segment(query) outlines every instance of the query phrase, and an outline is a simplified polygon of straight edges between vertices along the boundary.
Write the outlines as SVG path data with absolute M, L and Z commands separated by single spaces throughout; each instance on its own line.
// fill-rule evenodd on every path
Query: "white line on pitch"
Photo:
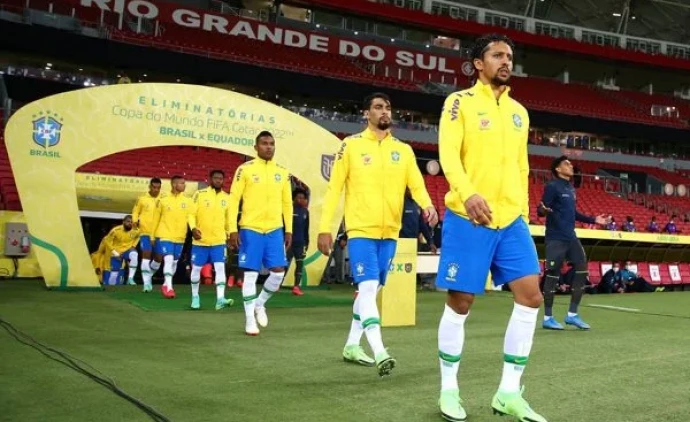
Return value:
M 622 311 L 629 312 L 639 312 L 642 310 L 634 308 L 618 307 L 616 306 L 606 305 L 590 304 L 587 306 L 591 307 L 609 309 Z

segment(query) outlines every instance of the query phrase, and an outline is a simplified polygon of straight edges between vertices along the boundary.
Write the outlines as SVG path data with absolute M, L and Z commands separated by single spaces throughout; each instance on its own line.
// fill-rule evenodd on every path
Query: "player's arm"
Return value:
M 320 252 L 328 256 L 333 245 L 331 227 L 335 211 L 340 201 L 341 195 L 349 173 L 349 150 L 347 147 L 348 139 L 343 140 L 335 157 L 335 161 L 332 168 L 330 180 L 327 189 L 322 209 L 321 221 L 319 223 L 319 233 L 317 241 L 317 246 Z
M 552 208 L 558 195 L 558 191 L 554 184 L 550 183 L 546 185 L 541 201 L 537 208 L 537 212 L 539 216 L 543 217 L 547 215 L 553 211 Z
M 162 199 L 157 199 L 156 201 L 156 205 L 154 211 L 152 226 L 152 236 L 155 237 L 156 235 L 157 229 L 161 219 L 162 215 L 163 206 L 162 203 Z
M 461 153 L 464 137 L 464 127 L 463 116 L 461 111 L 462 99 L 459 94 L 455 93 L 447 97 L 444 104 L 439 124 L 439 155 L 440 163 L 451 190 L 459 194 L 460 198 L 463 203 L 472 196 L 478 193 L 469 178 L 465 170 L 461 157 Z
M 305 249 L 308 249 L 309 245 L 309 241 L 310 221 L 310 214 L 308 210 L 306 210 L 305 229 L 304 227 L 305 232 L 304 233 L 305 245 Z
M 518 157 L 518 162 L 522 187 L 523 202 L 522 209 L 522 217 L 524 218 L 525 222 L 529 224 L 529 216 L 530 212 L 529 205 L 529 177 L 528 144 L 527 134 L 524 140 L 522 140 Z M 529 129 L 529 120 L 525 119 L 525 127 Z
M 230 215 L 229 223 L 229 233 L 236 233 L 238 230 L 238 221 L 239 205 L 244 193 L 246 183 L 244 179 L 243 166 L 240 166 L 236 171 L 232 185 L 229 193 L 230 197 L 228 207 Z
M 576 210 L 575 211 L 575 219 L 576 221 L 588 224 L 593 224 L 597 223 L 597 219 L 593 216 L 586 215 L 581 213 Z M 602 222 L 599 224 L 606 224 L 606 222 Z
M 415 156 L 410 147 L 410 156 L 407 167 L 406 182 L 413 199 L 423 210 L 424 219 L 428 221 L 429 224 L 434 225 L 438 222 L 438 216 L 427 190 L 420 170 L 417 164 Z
M 293 207 L 291 186 L 290 177 L 285 177 L 285 181 L 283 185 L 282 198 L 282 215 L 285 229 L 285 233 L 292 234 L 293 230 Z
M 140 196 L 136 201 L 132 211 L 132 220 L 135 225 L 136 228 L 137 226 L 138 228 L 141 211 L 142 204 L 140 203 L 142 202 Z
M 189 212 L 187 216 L 187 222 L 189 227 L 192 232 L 193 237 L 197 240 L 201 239 L 201 234 L 197 227 L 197 213 L 196 213 L 198 201 L 199 193 L 197 190 L 192 196 L 193 212 Z

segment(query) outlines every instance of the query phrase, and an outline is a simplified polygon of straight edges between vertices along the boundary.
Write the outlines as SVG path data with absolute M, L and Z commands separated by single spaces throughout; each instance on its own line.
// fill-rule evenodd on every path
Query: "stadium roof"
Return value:
M 690 45 L 690 0 L 462 0 L 458 3 L 551 21 L 605 31 L 652 39 L 676 42 Z

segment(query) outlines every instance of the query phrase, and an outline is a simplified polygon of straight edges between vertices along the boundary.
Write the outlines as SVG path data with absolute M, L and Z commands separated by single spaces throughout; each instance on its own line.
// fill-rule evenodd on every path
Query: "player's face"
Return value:
M 503 41 L 490 43 L 487 50 L 485 51 L 482 59 L 475 59 L 474 64 L 478 71 L 481 79 L 484 83 L 490 83 L 495 86 L 507 85 L 511 77 L 513 66 L 513 52 L 511 47 Z
M 219 173 L 214 173 L 211 179 L 211 184 L 214 189 L 221 189 L 223 185 L 224 181 L 224 179 L 223 175 Z
M 126 230 L 128 231 L 132 229 L 132 219 L 130 218 L 125 218 L 123 221 L 123 225 L 125 229 Z
M 175 179 L 172 183 L 172 188 L 173 192 L 177 193 L 181 193 L 185 191 L 186 188 L 185 179 L 181 178 L 179 179 Z
M 566 160 L 562 162 L 561 163 L 557 169 L 560 175 L 570 178 L 574 175 L 573 164 L 568 160 Z
M 264 136 L 259 139 L 255 146 L 255 149 L 259 158 L 266 160 L 272 160 L 275 152 L 275 141 L 273 137 L 269 136 Z
M 390 102 L 387 101 L 382 98 L 376 98 L 372 100 L 370 108 L 364 113 L 370 125 L 376 127 L 380 130 L 387 130 L 391 125 L 392 120 L 391 119 L 392 111 Z
M 159 183 L 153 183 L 149 185 L 149 193 L 152 197 L 156 197 L 159 195 L 161 188 L 161 184 Z
M 306 207 L 307 202 L 306 197 L 302 194 L 298 194 L 297 196 L 296 194 L 295 200 L 296 204 L 297 204 L 302 207 Z

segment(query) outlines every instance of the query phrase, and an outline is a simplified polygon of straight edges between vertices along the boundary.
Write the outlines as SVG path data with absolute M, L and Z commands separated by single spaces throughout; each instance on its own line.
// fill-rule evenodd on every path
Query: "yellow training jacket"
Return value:
M 104 239 L 106 250 L 109 253 L 114 250 L 121 254 L 134 247 L 138 244 L 140 236 L 140 231 L 133 228 L 126 232 L 122 224 L 113 228 Z
M 342 142 L 336 155 L 323 207 L 319 233 L 330 233 L 334 214 L 344 187 L 345 193 L 345 227 L 350 238 L 397 239 L 401 225 L 405 191 L 408 186 L 413 198 L 421 208 L 426 208 L 432 205 L 411 147 L 395 138 L 389 133 L 380 142 L 373 131 L 367 129 L 361 133 L 345 138 Z
M 230 191 L 229 233 L 237 232 L 237 221 L 240 200 L 242 200 L 242 213 L 239 225 L 242 229 L 247 229 L 261 233 L 267 233 L 285 226 L 286 233 L 292 233 L 293 215 L 292 190 L 288 171 L 274 162 L 257 158 L 243 164 L 237 169 Z
M 153 227 L 156 203 L 161 197 L 152 197 L 149 193 L 145 193 L 138 198 L 133 208 L 132 215 L 132 221 L 139 224 L 139 229 L 142 235 L 153 235 L 155 227 Z
M 529 170 L 527 144 L 529 119 L 526 109 L 508 95 L 509 87 L 497 100 L 490 86 L 478 81 L 474 87 L 451 94 L 445 100 L 439 127 L 439 153 L 441 166 L 451 189 L 445 196 L 446 207 L 459 215 L 468 217 L 463 203 L 474 194 L 478 194 L 486 200 L 492 212 L 492 222 L 489 227 L 496 229 L 505 227 L 522 215 L 528 222 L 529 214 L 528 179 Z
M 182 193 L 176 194 L 171 194 L 158 200 L 154 217 L 155 237 L 163 241 L 168 241 L 176 243 L 184 243 L 186 238 L 189 215 L 195 213 L 193 200 Z
M 193 245 L 210 246 L 225 245 L 229 233 L 230 195 L 222 190 L 216 192 L 214 188 L 210 186 L 209 187 L 199 190 L 193 195 L 193 200 L 196 212 L 195 214 L 189 214 L 188 221 L 189 227 L 193 230 L 196 228 L 200 230 L 202 236 L 201 240 L 193 240 Z

